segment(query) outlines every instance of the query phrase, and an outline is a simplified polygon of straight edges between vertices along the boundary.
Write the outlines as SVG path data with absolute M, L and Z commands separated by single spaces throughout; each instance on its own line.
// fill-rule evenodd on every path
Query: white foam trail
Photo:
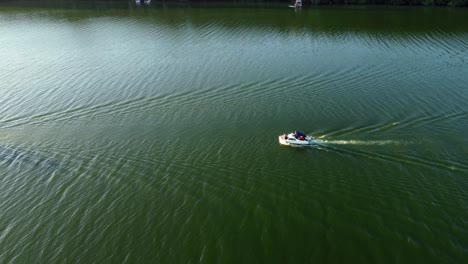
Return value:
M 324 144 L 345 145 L 398 145 L 407 144 L 407 142 L 400 141 L 394 140 L 321 140 L 323 139 L 317 141 Z

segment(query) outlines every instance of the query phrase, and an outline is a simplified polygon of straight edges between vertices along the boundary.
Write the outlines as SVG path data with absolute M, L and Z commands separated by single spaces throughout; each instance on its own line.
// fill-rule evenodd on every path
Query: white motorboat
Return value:
M 295 131 L 297 132 L 286 134 L 288 135 L 284 134 L 279 136 L 279 143 L 283 145 L 292 146 L 304 146 L 318 144 L 318 142 L 314 139 L 310 137 L 299 131 Z
M 136 5 L 138 5 L 138 6 L 142 4 L 140 3 L 144 3 L 145 5 L 149 5 L 151 4 L 151 0 L 135 0 Z
M 295 0 L 295 1 L 294 5 L 289 5 L 289 7 L 294 8 L 302 8 L 302 0 Z

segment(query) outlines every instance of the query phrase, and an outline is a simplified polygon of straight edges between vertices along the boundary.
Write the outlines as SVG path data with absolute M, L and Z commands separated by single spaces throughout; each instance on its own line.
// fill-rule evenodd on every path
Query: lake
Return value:
M 306 7 L 301 10 L 288 9 L 285 4 L 187 5 L 118 3 L 68 2 L 58 5 L 47 1 L 28 4 L 2 3 L 0 9 L 0 263 L 432 263 L 467 263 L 468 252 L 468 9 L 390 7 Z M 298 129 L 321 141 L 318 146 L 300 148 L 283 146 L 278 143 L 278 135 Z

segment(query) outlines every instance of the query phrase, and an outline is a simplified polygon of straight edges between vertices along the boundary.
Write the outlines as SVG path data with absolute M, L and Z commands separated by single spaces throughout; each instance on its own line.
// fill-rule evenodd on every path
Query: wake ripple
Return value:
M 352 149 L 334 147 L 333 145 L 374 145 L 378 146 L 391 145 L 397 145 L 410 144 L 410 142 L 387 140 L 372 140 L 368 141 L 362 140 L 320 140 L 319 149 L 331 150 L 340 153 L 347 154 L 353 156 L 362 156 L 368 158 L 400 163 L 422 166 L 439 169 L 447 171 L 457 171 L 465 173 L 468 172 L 468 165 L 450 161 L 442 160 L 438 160 L 419 157 L 405 155 L 385 154 L 371 151 Z

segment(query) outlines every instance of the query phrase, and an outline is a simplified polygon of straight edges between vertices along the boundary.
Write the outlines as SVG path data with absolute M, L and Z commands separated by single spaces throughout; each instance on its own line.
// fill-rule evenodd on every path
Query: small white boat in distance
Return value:
M 138 5 L 138 6 L 142 4 L 140 3 L 144 3 L 145 5 L 149 5 L 151 4 L 151 0 L 135 0 L 136 5 Z
M 288 135 L 284 134 L 279 136 L 279 143 L 283 145 L 292 146 L 302 146 L 318 144 L 318 142 L 314 139 L 310 137 L 299 131 L 295 131 L 295 132 L 287 134 Z
M 289 7 L 296 8 L 302 8 L 302 0 L 296 0 L 294 4 L 295 5 L 289 5 Z

